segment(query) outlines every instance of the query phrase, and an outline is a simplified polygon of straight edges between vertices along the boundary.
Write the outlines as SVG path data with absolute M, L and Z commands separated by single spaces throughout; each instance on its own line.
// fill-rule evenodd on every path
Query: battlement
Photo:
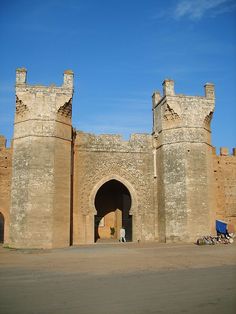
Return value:
M 190 98 L 190 97 L 206 99 L 215 101 L 214 100 L 215 98 L 215 89 L 214 84 L 210 83 L 206 83 L 204 86 L 204 91 L 205 95 L 203 96 L 192 96 L 180 94 L 176 94 L 175 92 L 174 85 L 175 84 L 174 80 L 170 79 L 165 79 L 162 84 L 163 88 L 163 97 L 159 91 L 155 91 L 152 96 L 153 108 L 155 108 L 166 96 L 169 97 L 169 96 L 173 97 Z
M 24 68 L 18 68 L 16 71 L 16 103 L 15 120 L 14 139 L 29 136 L 51 136 L 65 139 L 69 141 L 71 140 L 71 124 L 72 108 L 73 86 L 73 72 L 70 70 L 65 70 L 64 75 L 63 84 L 59 87 L 54 84 L 48 86 L 40 85 L 31 85 L 27 84 L 27 70 Z
M 162 82 L 163 88 L 163 95 L 165 96 L 169 95 L 167 96 L 173 96 L 175 95 L 174 86 L 174 81 L 170 79 L 165 79 L 163 83 Z
M 49 86 L 37 85 L 31 85 L 30 87 L 35 89 L 37 88 L 41 89 L 41 92 L 44 89 L 55 89 L 62 88 L 69 89 L 73 90 L 73 78 L 74 76 L 73 71 L 69 70 L 65 70 L 64 72 L 63 79 L 63 83 L 61 87 L 57 87 L 57 86 L 53 84 Z M 29 86 L 27 83 L 27 69 L 25 68 L 17 68 L 16 71 L 16 87 L 20 88 L 21 87 L 29 87 Z
M 27 80 L 27 70 L 24 68 L 17 68 L 16 71 L 16 83 L 17 85 L 20 84 L 18 85 L 22 84 L 26 84 Z
M 215 89 L 213 83 L 206 83 L 204 87 L 205 95 L 203 96 L 188 96 L 181 94 L 175 94 L 174 81 L 171 79 L 165 79 L 163 83 L 163 97 L 159 91 L 155 91 L 152 96 L 153 124 L 153 133 L 158 140 L 157 147 L 159 147 L 161 142 L 171 143 L 180 142 L 191 142 L 206 143 L 210 144 L 211 140 L 210 131 L 210 125 L 214 111 L 215 99 Z
M 220 151 L 218 155 L 216 151 L 216 147 L 213 147 L 212 150 L 214 156 L 220 156 L 218 157 L 225 156 L 236 156 L 236 148 L 232 148 L 232 150 L 230 154 L 230 149 L 227 147 L 220 147 Z
M 207 83 L 204 85 L 205 93 L 205 97 L 209 99 L 215 99 L 215 88 L 213 83 Z
M 117 134 L 105 134 L 97 135 L 89 133 L 85 133 L 81 131 L 77 131 L 76 140 L 76 145 L 78 145 L 79 149 L 83 150 L 102 151 L 109 151 L 136 152 L 140 152 L 149 150 L 152 146 L 152 136 L 148 134 L 132 134 L 127 142 L 125 139 L 124 141 L 121 135 Z

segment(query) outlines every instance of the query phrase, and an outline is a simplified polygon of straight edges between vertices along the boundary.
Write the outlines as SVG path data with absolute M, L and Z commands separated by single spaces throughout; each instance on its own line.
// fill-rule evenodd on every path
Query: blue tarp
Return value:
M 216 220 L 216 229 L 217 233 L 226 234 L 227 234 L 227 223 L 224 222 L 219 220 Z

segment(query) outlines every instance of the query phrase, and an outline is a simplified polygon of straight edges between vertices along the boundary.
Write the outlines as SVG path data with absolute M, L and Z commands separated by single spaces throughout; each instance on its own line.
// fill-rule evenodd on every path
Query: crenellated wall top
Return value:
M 217 147 L 213 147 L 212 149 L 213 151 L 213 155 L 216 156 L 222 157 L 227 156 L 232 157 L 236 157 L 236 148 L 233 148 L 231 149 L 227 147 L 220 147 L 219 155 L 218 153 L 217 155 L 216 148 Z
M 180 94 L 176 94 L 174 88 L 174 80 L 170 79 L 165 79 L 162 85 L 163 85 L 163 95 L 161 95 L 160 91 L 155 91 L 152 96 L 153 102 L 153 108 L 154 108 L 161 103 L 162 103 L 167 96 L 169 100 L 172 97 L 176 97 L 184 99 L 185 98 L 196 98 L 200 100 L 201 99 L 206 99 L 214 102 L 215 98 L 215 87 L 213 83 L 207 83 L 204 85 L 204 89 L 205 95 L 203 96 L 196 96 Z
M 152 147 L 152 136 L 148 134 L 132 134 L 127 142 L 125 139 L 124 141 L 121 135 L 113 134 L 115 135 L 107 134 L 97 135 L 89 133 L 85 133 L 81 131 L 77 131 L 75 143 L 79 150 L 103 151 L 110 151 L 133 152 L 149 152 Z
M 188 96 L 181 94 L 176 94 L 174 88 L 174 81 L 170 79 L 163 81 L 163 97 L 159 91 L 155 91 L 152 97 L 153 109 L 153 133 L 158 134 L 165 130 L 189 129 L 189 128 L 197 130 L 204 129 L 210 132 L 210 123 L 213 115 L 215 104 L 215 91 L 214 84 L 210 83 L 206 83 L 204 87 L 205 91 L 205 96 Z M 208 139 L 204 141 L 210 141 Z
M 31 85 L 27 84 L 27 69 L 23 68 L 17 68 L 16 71 L 16 90 L 21 91 L 28 91 L 32 90 L 34 92 L 38 90 L 40 92 L 47 92 L 51 91 L 58 92 L 66 92 L 67 89 L 69 93 L 70 92 L 73 92 L 73 80 L 74 76 L 73 71 L 69 70 L 64 70 L 63 82 L 62 86 L 57 86 L 54 84 L 49 85 L 51 86 L 45 86 L 40 84 L 38 85 Z
M 64 72 L 64 80 L 62 86 L 59 87 L 53 84 L 49 86 L 37 85 L 31 85 L 27 84 L 27 71 L 24 67 L 16 70 L 16 106 L 15 123 L 25 121 L 48 120 L 58 120 L 65 123 L 71 124 L 72 107 L 73 87 L 73 72 L 69 70 Z

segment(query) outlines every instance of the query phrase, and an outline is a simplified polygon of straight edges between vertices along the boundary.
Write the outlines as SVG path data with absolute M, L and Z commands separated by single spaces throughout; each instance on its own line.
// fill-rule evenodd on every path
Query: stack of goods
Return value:
M 234 235 L 235 229 L 234 231 L 234 226 L 225 222 L 220 220 L 216 220 L 216 228 L 217 236 L 213 236 L 209 235 L 208 236 L 204 236 L 198 239 L 196 243 L 199 245 L 204 245 L 209 244 L 207 245 L 224 244 L 232 244 L 233 242 Z

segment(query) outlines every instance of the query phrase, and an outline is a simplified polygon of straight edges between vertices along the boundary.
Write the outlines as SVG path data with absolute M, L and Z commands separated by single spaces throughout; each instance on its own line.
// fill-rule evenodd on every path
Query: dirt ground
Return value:
M 0 248 L 0 314 L 7 314 L 34 314 L 56 313 L 103 314 L 128 313 L 132 314 L 161 313 L 228 313 L 236 313 L 236 244 L 229 245 L 201 246 L 190 244 L 125 243 L 115 243 L 111 244 L 99 244 L 51 250 L 16 250 Z

